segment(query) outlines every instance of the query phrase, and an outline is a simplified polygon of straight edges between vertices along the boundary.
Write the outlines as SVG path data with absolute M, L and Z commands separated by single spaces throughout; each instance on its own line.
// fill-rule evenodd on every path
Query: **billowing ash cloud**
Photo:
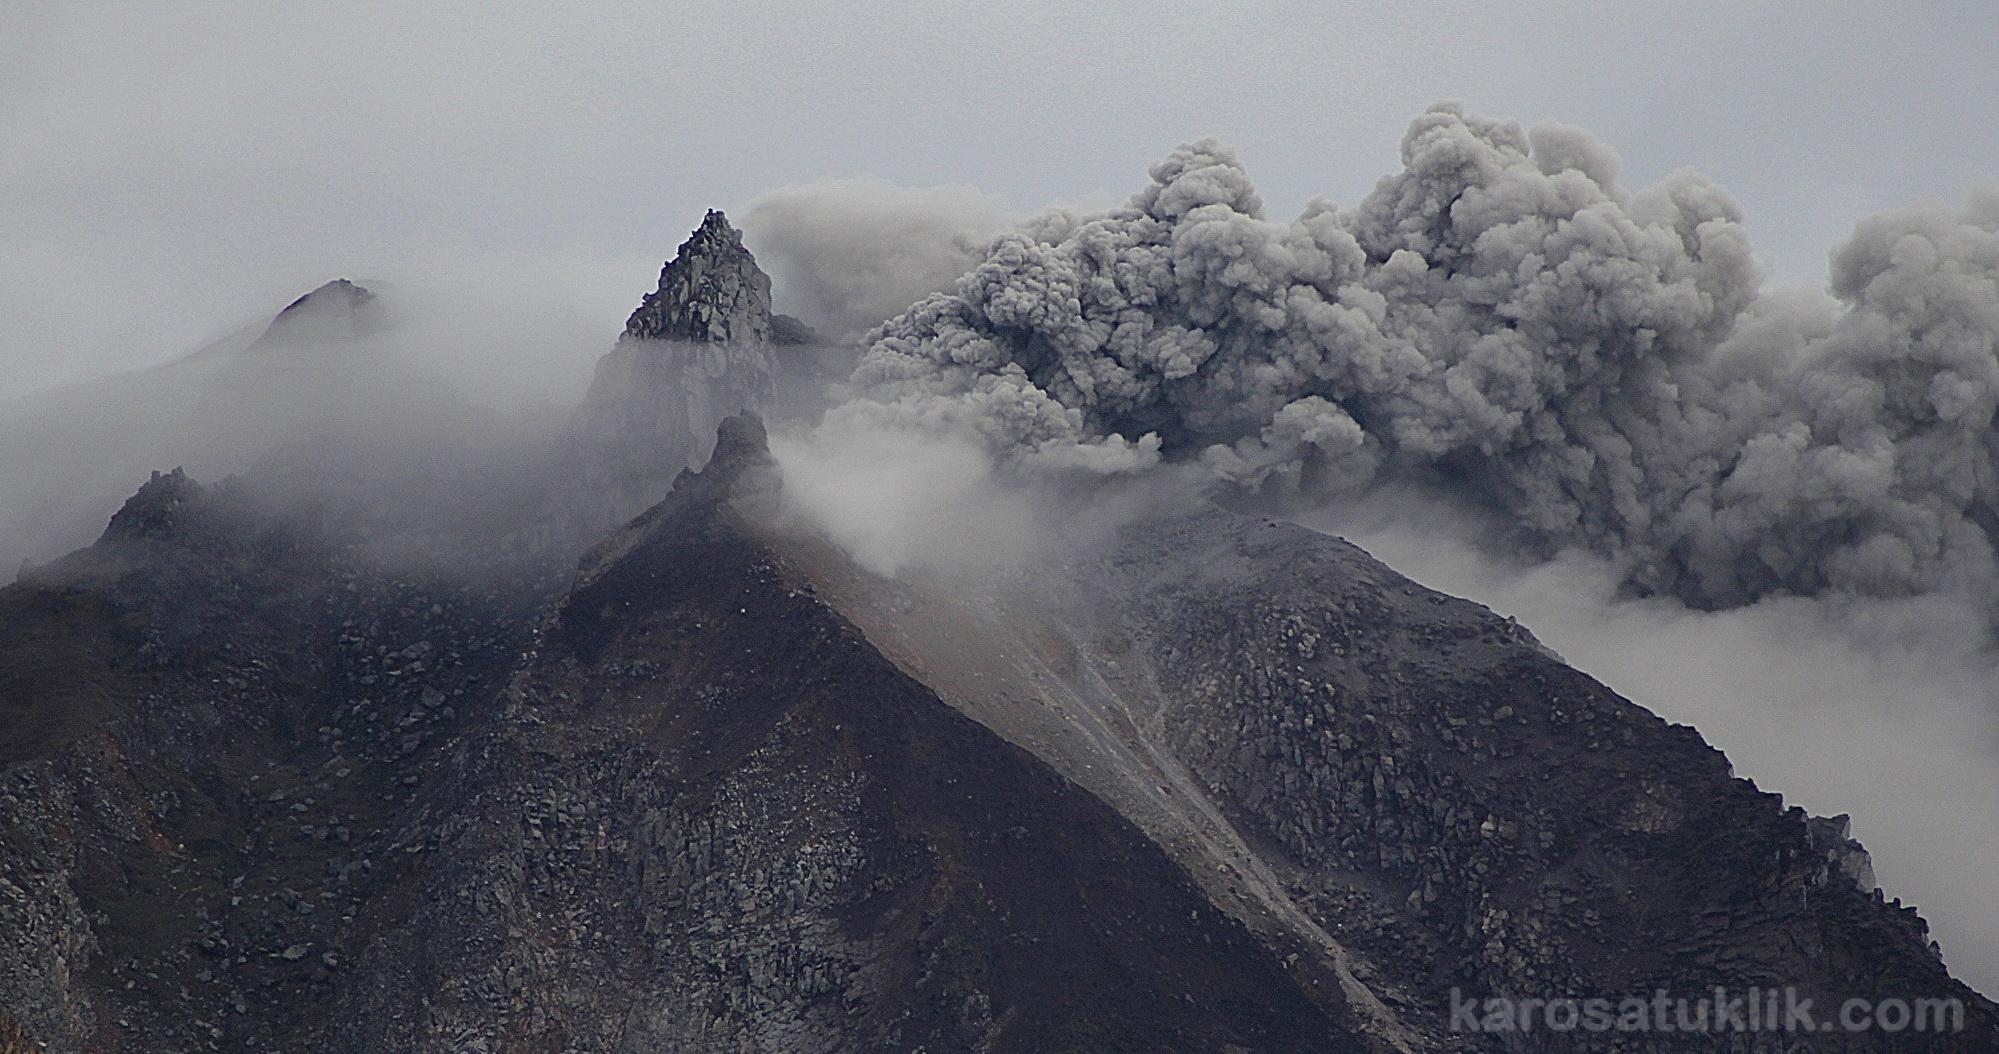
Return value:
M 1764 294 L 1737 207 L 1721 189 L 1686 171 L 1636 191 L 1620 184 L 1616 156 L 1581 130 L 1552 124 L 1524 130 L 1440 105 L 1414 122 L 1402 143 L 1402 167 L 1349 212 L 1318 202 L 1289 224 L 1268 221 L 1245 172 L 1226 148 L 1209 140 L 1177 149 L 1126 206 L 1096 217 L 1049 217 L 998 240 L 949 292 L 922 300 L 872 333 L 841 418 L 895 426 L 966 430 L 1015 467 L 1130 473 L 1167 459 L 1201 463 L 1226 485 L 1277 495 L 1338 493 L 1395 476 L 1440 479 L 1480 495 L 1547 550 L 1581 544 L 1611 557 L 1635 584 L 1718 607 L 1777 592 L 1906 595 L 1964 581 L 1994 582 L 1991 538 L 1999 486 L 1992 427 L 1999 396 L 1999 193 L 1978 197 L 1963 213 L 1923 206 L 1866 220 L 1834 256 L 1829 297 L 1794 291 Z
M 1003 200 L 966 185 L 908 187 L 871 179 L 837 179 L 785 186 L 757 198 L 748 212 L 744 228 L 759 257 L 771 271 L 786 309 L 834 336 L 854 338 L 919 299 L 951 287 L 957 278 L 979 262 L 990 239 L 1008 225 Z

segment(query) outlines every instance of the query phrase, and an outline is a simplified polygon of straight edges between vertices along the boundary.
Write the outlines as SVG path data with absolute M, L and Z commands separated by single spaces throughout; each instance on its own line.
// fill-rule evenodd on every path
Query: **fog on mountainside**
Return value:
M 552 406 L 516 405 L 503 410 L 474 402 L 444 371 L 452 341 L 423 312 L 435 309 L 341 279 L 309 292 L 267 321 L 154 368 L 91 381 L 0 408 L 0 529 L 0 564 L 44 563 L 95 538 L 119 503 L 149 473 L 178 467 L 207 482 L 252 472 L 266 489 L 306 502 L 317 491 L 346 492 L 348 505 L 398 506 L 402 514 L 468 516 L 480 502 L 476 492 L 506 493 L 506 478 L 544 471 L 535 461 L 561 417 Z M 487 509 L 488 518 L 518 514 L 518 508 Z
M 741 402 L 781 416 L 815 412 L 829 379 L 850 367 L 853 351 L 828 344 L 797 320 L 770 313 L 768 283 L 745 308 L 763 319 L 730 346 L 737 355 L 780 344 L 791 352 L 783 366 L 764 360 L 749 389 L 709 392 L 709 386 L 747 370 L 718 350 L 683 380 L 671 354 L 620 352 L 603 357 L 617 327 L 567 318 L 564 281 L 547 281 L 537 295 L 516 299 L 497 292 L 468 270 L 389 281 L 331 280 L 264 320 L 156 367 L 76 384 L 0 407 L 0 568 L 47 562 L 94 539 L 118 505 L 149 472 L 178 468 L 208 483 L 243 474 L 270 500 L 348 517 L 357 527 L 382 518 L 427 519 L 432 544 L 511 536 L 508 545 L 542 545 L 552 502 L 580 515 L 586 504 L 563 488 L 580 484 L 577 446 L 595 449 L 588 484 L 605 495 L 585 519 L 598 528 L 630 516 L 660 496 L 675 473 L 703 457 L 715 423 Z M 659 347 L 678 341 L 694 352 L 726 337 L 684 320 L 658 332 L 628 338 Z M 683 309 L 709 295 L 701 289 L 682 288 Z M 593 362 L 601 376 L 598 396 L 587 392 Z

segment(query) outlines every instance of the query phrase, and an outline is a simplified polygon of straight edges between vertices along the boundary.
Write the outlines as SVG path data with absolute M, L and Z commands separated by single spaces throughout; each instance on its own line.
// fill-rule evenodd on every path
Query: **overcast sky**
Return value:
M 1629 184 L 1690 164 L 1730 188 L 1744 204 L 1757 245 L 1784 279 L 1820 282 L 1825 254 L 1858 217 L 1926 195 L 1958 200 L 1974 183 L 1999 181 L 1999 6 L 1986 2 L 1393 3 L 1360 7 L 1325 3 L 871 4 L 454 4 L 132 3 L 8 0 L 0 40 L 0 399 L 79 376 L 158 361 L 260 315 L 331 276 L 406 278 L 447 271 L 516 302 L 601 320 L 605 342 L 707 205 L 734 209 L 782 183 L 864 174 L 906 184 L 973 183 L 1025 211 L 1053 199 L 1119 198 L 1140 185 L 1146 166 L 1182 140 L 1214 134 L 1237 147 L 1279 217 L 1319 194 L 1349 206 L 1391 167 L 1407 120 L 1440 98 L 1529 123 L 1549 117 L 1588 127 L 1622 153 Z

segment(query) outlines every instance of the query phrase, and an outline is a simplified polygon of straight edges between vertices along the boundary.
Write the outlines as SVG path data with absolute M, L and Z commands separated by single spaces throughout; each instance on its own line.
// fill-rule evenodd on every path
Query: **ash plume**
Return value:
M 1530 130 L 1440 105 L 1413 122 L 1402 143 L 1402 166 L 1350 211 L 1317 201 L 1290 223 L 1271 222 L 1236 156 L 1211 140 L 1176 149 L 1125 206 L 1097 216 L 1051 217 L 999 237 L 950 292 L 927 297 L 873 331 L 836 422 L 967 433 L 1015 470 L 1128 474 L 1168 461 L 1201 465 L 1224 488 L 1313 501 L 1392 480 L 1428 479 L 1475 495 L 1545 553 L 1580 545 L 1609 558 L 1629 584 L 1704 607 L 1729 607 L 1779 593 L 1908 596 L 1971 582 L 1987 603 L 1998 597 L 1991 535 L 1999 484 L 1991 426 L 1999 399 L 1999 194 L 1984 193 L 1959 212 L 1928 204 L 1867 219 L 1833 255 L 1828 295 L 1760 289 L 1762 275 L 1730 196 L 1690 171 L 1637 190 L 1622 185 L 1616 155 L 1580 129 L 1548 124 Z
M 1002 200 L 967 185 L 907 187 L 871 179 L 835 179 L 780 187 L 753 201 L 744 227 L 771 272 L 785 308 L 839 338 L 856 339 L 877 323 L 929 294 L 950 289 L 957 278 L 978 263 L 989 240 L 1009 225 Z

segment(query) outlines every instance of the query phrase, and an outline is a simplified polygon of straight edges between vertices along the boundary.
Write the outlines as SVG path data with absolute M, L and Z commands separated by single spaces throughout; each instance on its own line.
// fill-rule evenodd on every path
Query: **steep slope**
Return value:
M 1993 1050 L 1994 1007 L 1949 978 L 1912 911 L 1880 900 L 1845 834 L 1732 777 L 1722 755 L 1568 668 L 1512 622 L 1415 585 L 1340 540 L 1215 509 L 1150 520 L 1021 575 L 878 580 L 777 510 L 781 484 L 754 418 L 725 418 L 710 465 L 591 552 L 565 589 L 524 567 L 513 577 L 385 555 L 371 533 L 249 481 L 202 488 L 178 472 L 155 476 L 114 518 L 99 543 L 0 592 L 0 912 L 0 1034 L 51 1051 L 1216 1051 Z M 1826 1007 L 1850 998 L 1961 999 L 1967 1030 L 1938 1036 L 1478 1034 L 1453 1027 L 1453 989 L 1466 997 L 1699 994 L 1786 986 Z
M 714 464 L 598 551 L 530 641 L 505 634 L 519 605 L 481 621 L 441 610 L 442 591 L 372 595 L 369 576 L 339 574 L 339 553 L 255 517 L 233 495 L 163 475 L 134 500 L 98 547 L 0 594 L 9 607 L 104 605 L 119 621 L 84 612 L 106 654 L 52 654 L 63 683 L 101 664 L 122 679 L 94 695 L 96 709 L 9 761 L 0 844 L 0 1010 L 46 1049 L 243 1050 L 1359 1050 L 1336 993 L 1312 992 L 1115 810 L 950 708 L 871 649 L 748 526 L 770 471 L 754 421 L 725 426 Z M 73 629 L 30 617 L 4 631 L 9 660 Z M 465 625 L 496 627 L 491 647 L 435 635 Z M 35 711 L 39 696 L 6 698 L 9 711 Z
M 1249 934 L 1205 903 L 1187 877 L 1107 806 L 949 708 L 877 654 L 753 536 L 741 508 L 772 482 L 758 424 L 737 417 L 725 423 L 714 462 L 593 556 L 511 685 L 494 732 L 466 750 L 437 805 L 446 817 L 406 916 L 387 928 L 357 967 L 373 979 L 342 1012 L 331 1049 L 376 1050 L 1356 1050 Z
M 1994 1049 L 1994 1007 L 1948 976 L 1914 910 L 1882 901 L 1842 832 L 1731 776 L 1726 760 L 1689 728 L 1669 725 L 1565 665 L 1518 626 L 1476 605 L 1420 588 L 1341 540 L 1212 509 L 1128 529 L 1109 544 L 1002 577 L 879 580 L 844 565 L 808 536 L 781 545 L 814 570 L 825 596 L 901 666 L 965 712 L 1038 754 L 1136 820 L 1223 904 L 1308 973 L 1334 978 L 1375 1033 L 1405 1049 L 1607 1050 L 1615 1037 L 1543 1034 L 1514 1040 L 1452 1033 L 1451 994 L 1603 997 L 1791 987 L 1825 1008 L 1852 998 L 1959 998 L 1970 1008 L 1967 1034 L 1874 1048 L 1884 1037 L 1762 1035 L 1750 1049 Z M 1709 1049 L 1716 1040 L 1651 1037 L 1649 1049 Z
M 318 1018 L 363 904 L 375 897 L 399 860 L 385 846 L 409 806 L 425 757 L 473 718 L 472 702 L 491 697 L 523 644 L 540 583 L 495 576 L 476 581 L 376 560 L 371 552 L 324 533 L 317 520 L 275 510 L 244 486 L 200 487 L 178 472 L 157 476 L 125 505 L 97 544 L 0 591 L 0 1028 L 15 1028 L 44 1051 L 157 1051 L 302 1049 L 288 1038 Z

